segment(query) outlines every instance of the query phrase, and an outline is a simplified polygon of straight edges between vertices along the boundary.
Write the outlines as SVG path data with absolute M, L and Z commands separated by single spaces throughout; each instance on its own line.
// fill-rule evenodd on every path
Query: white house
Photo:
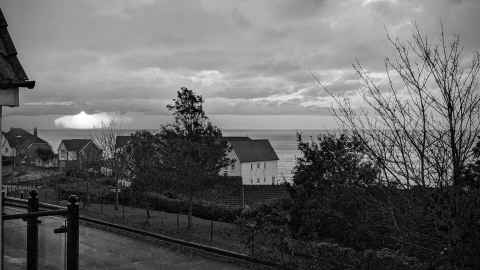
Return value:
M 269 141 L 265 139 L 257 140 L 253 140 L 247 137 L 225 137 L 232 150 L 226 156 L 235 162 L 229 166 L 224 168 L 221 172 L 223 175 L 230 176 L 241 176 L 243 185 L 272 185 L 277 183 L 278 163 L 279 159 Z

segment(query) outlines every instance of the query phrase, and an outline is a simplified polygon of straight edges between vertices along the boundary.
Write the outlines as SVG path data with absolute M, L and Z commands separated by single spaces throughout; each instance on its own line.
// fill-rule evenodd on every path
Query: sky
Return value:
M 314 129 L 337 128 L 337 122 L 330 109 L 334 105 L 332 99 L 312 78 L 312 73 L 336 95 L 344 95 L 360 102 L 362 85 L 351 64 L 358 61 L 373 74 L 384 74 L 384 57 L 391 56 L 392 50 L 386 38 L 387 34 L 402 39 L 410 38 L 415 23 L 432 38 L 438 37 L 441 21 L 445 26 L 447 33 L 460 34 L 466 54 L 479 49 L 480 0 L 279 0 L 200 0 L 196 1 L 130 0 L 2 0 L 2 8 L 21 61 L 29 77 L 37 82 L 35 90 L 21 90 L 21 107 L 4 109 L 5 126 L 51 128 L 90 128 L 111 121 L 120 122 L 124 128 L 154 128 L 171 120 L 165 107 L 181 87 L 192 89 L 204 97 L 206 112 L 215 124 L 225 129 Z

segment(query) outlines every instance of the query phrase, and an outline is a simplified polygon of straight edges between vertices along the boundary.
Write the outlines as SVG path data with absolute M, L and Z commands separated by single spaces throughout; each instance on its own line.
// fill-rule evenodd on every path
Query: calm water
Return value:
M 286 179 L 290 179 L 295 163 L 296 158 L 301 154 L 297 149 L 296 134 L 297 130 L 224 130 L 223 133 L 226 136 L 248 136 L 254 139 L 268 139 L 275 150 L 279 158 L 279 177 L 285 177 Z M 47 130 L 38 130 L 39 137 L 49 142 L 56 152 L 61 140 L 64 139 L 87 138 L 92 138 L 97 131 L 93 130 L 58 129 L 51 129 Z M 311 136 L 316 137 L 318 134 L 327 132 L 324 130 L 302 130 L 301 132 L 306 139 Z M 120 135 L 127 135 L 133 132 L 133 130 L 122 130 Z

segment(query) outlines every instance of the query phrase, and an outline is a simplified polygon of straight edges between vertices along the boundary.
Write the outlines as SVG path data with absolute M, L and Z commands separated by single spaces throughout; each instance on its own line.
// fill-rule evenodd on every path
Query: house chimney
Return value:
M 36 138 L 37 136 L 37 127 L 34 127 L 34 134 L 33 134 Z

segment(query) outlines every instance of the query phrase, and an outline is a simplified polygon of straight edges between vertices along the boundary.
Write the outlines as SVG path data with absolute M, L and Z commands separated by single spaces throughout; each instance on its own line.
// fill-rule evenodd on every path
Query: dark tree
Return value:
M 296 236 L 302 239 L 320 240 L 324 237 L 332 237 L 346 244 L 351 244 L 351 239 L 347 239 L 350 231 L 354 231 L 349 222 L 360 222 L 360 200 L 355 192 L 376 184 L 379 171 L 374 161 L 367 156 L 365 146 L 358 137 L 343 134 L 337 137 L 333 135 L 320 135 L 317 139 L 306 142 L 298 134 L 298 148 L 302 153 L 302 157 L 298 158 L 290 193 L 294 202 L 291 211 L 291 227 Z
M 133 178 L 133 191 L 138 195 L 137 198 L 148 198 L 147 194 L 153 190 L 158 183 L 159 177 L 159 153 L 158 149 L 159 145 L 157 136 L 148 131 L 143 130 L 135 132 L 131 136 L 131 138 L 125 149 L 129 154 L 128 167 Z M 145 208 L 147 217 L 147 221 L 151 217 L 150 212 L 149 200 L 142 200 L 141 202 Z
M 201 96 L 194 93 L 193 91 L 183 87 L 177 94 L 177 98 L 167 107 L 173 114 L 175 119 L 174 123 L 163 126 L 158 134 L 161 142 L 160 152 L 163 170 L 175 175 L 177 187 L 188 195 L 189 203 L 189 209 L 188 226 L 191 227 L 191 222 L 193 199 L 194 194 L 201 186 L 204 180 L 210 177 L 216 176 L 221 168 L 229 164 L 230 161 L 226 158 L 227 144 L 222 138 L 222 134 L 221 130 L 212 124 L 208 119 L 203 109 L 203 100 Z

